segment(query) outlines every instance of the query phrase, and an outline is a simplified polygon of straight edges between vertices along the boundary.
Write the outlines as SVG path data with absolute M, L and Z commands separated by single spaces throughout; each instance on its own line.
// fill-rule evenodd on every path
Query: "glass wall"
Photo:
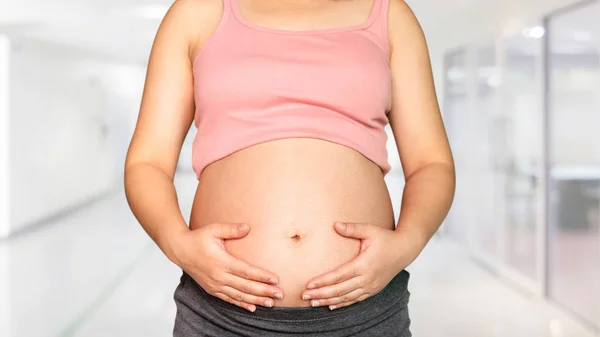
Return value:
M 546 20 L 546 24 L 534 24 L 517 31 L 448 53 L 445 60 L 446 71 L 444 115 L 457 166 L 457 194 L 444 233 L 464 243 L 472 255 L 486 262 L 496 273 L 560 304 L 581 318 L 600 328 L 600 19 L 600 1 L 588 2 L 554 14 Z
M 599 325 L 600 319 L 600 35 L 600 1 L 553 17 L 548 22 L 549 35 L 548 75 L 549 97 L 549 204 L 549 228 L 548 245 L 549 251 L 548 290 L 551 297 L 591 322 Z
M 543 200 L 542 189 L 544 165 L 543 131 L 544 127 L 540 85 L 542 79 L 542 27 L 534 25 L 517 35 L 512 35 L 502 39 L 502 72 L 503 76 L 500 107 L 502 112 L 497 124 L 500 135 L 499 144 L 496 151 L 499 158 L 498 173 L 498 185 L 502 187 L 501 196 L 503 203 L 502 215 L 505 242 L 504 259 L 508 266 L 539 284 L 542 276 L 541 253 L 541 239 L 543 235 L 543 216 L 540 212 Z
M 469 146 L 468 119 L 467 115 L 468 109 L 468 75 L 467 53 L 463 48 L 446 53 L 444 61 L 445 75 L 445 85 L 443 110 L 449 141 L 454 153 L 457 184 L 455 192 L 458 200 L 467 200 L 469 196 L 467 187 L 469 176 L 469 152 L 463 150 Z M 465 219 L 469 216 L 470 210 L 468 202 L 455 203 L 448 216 L 448 225 L 443 227 L 445 234 L 462 243 L 467 243 L 467 231 Z
M 497 164 L 497 157 L 494 148 L 496 142 L 497 128 L 495 121 L 497 117 L 497 94 L 500 83 L 500 72 L 498 68 L 496 45 L 490 44 L 474 48 L 474 103 L 472 117 L 473 122 L 472 135 L 474 149 L 470 151 L 474 170 L 472 176 L 478 202 L 476 207 L 471 207 L 472 212 L 476 213 L 477 224 L 473 226 L 473 235 L 472 244 L 475 249 L 480 251 L 483 256 L 489 259 L 497 258 L 498 251 L 499 229 L 498 225 L 499 221 L 496 207 L 498 186 L 496 182 L 494 168 Z
M 446 85 L 444 111 L 447 127 L 457 166 L 457 194 L 445 231 L 448 235 L 467 243 L 473 254 L 492 264 L 499 271 L 513 272 L 529 283 L 527 286 L 541 292 L 541 277 L 543 270 L 540 256 L 544 216 L 540 212 L 544 198 L 542 192 L 544 166 L 543 155 L 543 123 L 541 101 L 542 34 L 538 31 L 541 27 L 533 25 L 519 33 L 450 53 L 446 55 Z M 455 76 L 459 68 L 461 77 Z

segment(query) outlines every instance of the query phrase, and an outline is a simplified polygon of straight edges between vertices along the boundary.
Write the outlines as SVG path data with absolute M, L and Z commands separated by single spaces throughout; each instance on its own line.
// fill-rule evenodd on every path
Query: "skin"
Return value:
M 130 207 L 143 228 L 170 260 L 191 275 L 208 293 L 251 311 L 256 310 L 256 305 L 273 306 L 272 299 L 284 297 L 276 275 L 246 263 L 228 253 L 224 241 L 245 237 L 251 230 L 249 225 L 216 223 L 190 230 L 181 214 L 173 181 L 179 153 L 194 116 L 192 61 L 195 54 L 217 25 L 222 13 L 222 2 L 207 0 L 177 0 L 162 23 L 153 45 L 140 113 L 125 165 L 125 190 Z M 390 65 L 393 76 L 393 104 L 388 115 L 402 163 L 406 181 L 400 216 L 395 232 L 370 224 L 337 224 L 333 227 L 340 235 L 360 240 L 360 253 L 353 260 L 307 282 L 307 289 L 302 295 L 314 306 L 329 306 L 332 310 L 363 300 L 382 290 L 395 275 L 413 262 L 439 227 L 448 212 L 454 195 L 455 181 L 454 165 L 436 98 L 428 52 L 423 32 L 410 8 L 401 0 L 391 0 L 389 12 Z

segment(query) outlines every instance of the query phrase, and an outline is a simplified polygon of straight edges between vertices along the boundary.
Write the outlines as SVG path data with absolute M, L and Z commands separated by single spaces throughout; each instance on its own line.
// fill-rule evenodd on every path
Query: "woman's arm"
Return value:
M 284 292 L 277 286 L 277 276 L 236 259 L 225 250 L 223 240 L 245 237 L 251 228 L 245 224 L 209 224 L 194 230 L 189 229 L 181 213 L 173 180 L 181 148 L 194 116 L 194 99 L 192 62 L 196 41 L 206 41 L 220 21 L 223 6 L 220 0 L 177 0 L 161 23 L 152 49 L 139 117 L 127 157 L 125 169 L 125 190 L 130 207 L 144 229 L 170 260 L 183 269 L 208 293 L 251 311 L 256 310 L 256 305 L 272 306 L 274 298 L 282 298 Z
M 166 15 L 157 33 L 152 49 L 148 65 L 147 74 L 138 120 L 126 159 L 125 170 L 125 189 L 128 202 L 134 214 L 144 229 L 171 261 L 177 262 L 172 249 L 172 239 L 188 229 L 179 207 L 173 180 L 178 159 L 183 142 L 193 120 L 194 109 L 192 76 L 189 53 L 191 27 L 186 24 L 185 1 L 177 1 Z
M 429 55 L 425 37 L 419 23 L 407 4 L 400 0 L 392 0 L 390 4 L 389 23 L 389 34 L 391 46 L 391 68 L 393 79 L 393 91 L 392 108 L 389 114 L 390 123 L 398 149 L 406 181 L 399 218 L 396 231 L 405 233 L 415 245 L 416 253 L 420 252 L 433 235 L 438 230 L 449 210 L 454 196 L 455 186 L 454 162 L 442 120 L 435 91 Z

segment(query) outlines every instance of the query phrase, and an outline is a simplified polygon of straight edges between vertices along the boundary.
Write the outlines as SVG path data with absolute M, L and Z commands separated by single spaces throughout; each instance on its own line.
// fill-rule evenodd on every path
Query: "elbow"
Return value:
M 409 172 L 405 172 L 405 178 L 407 182 L 417 175 L 421 175 L 422 172 L 432 172 L 428 173 L 448 181 L 455 185 L 456 177 L 455 166 L 453 160 L 434 160 L 425 162 Z
M 439 191 L 443 191 L 444 195 L 447 195 L 452 204 L 455 195 L 456 187 L 456 175 L 455 166 L 452 160 L 441 160 L 437 161 L 432 161 L 422 165 L 404 177 L 407 185 L 413 181 L 418 181 L 433 187 Z

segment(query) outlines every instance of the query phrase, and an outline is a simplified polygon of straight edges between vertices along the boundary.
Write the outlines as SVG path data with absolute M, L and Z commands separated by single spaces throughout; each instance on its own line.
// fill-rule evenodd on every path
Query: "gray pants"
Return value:
M 224 301 L 205 292 L 190 276 L 184 273 L 174 295 L 177 308 L 173 337 L 223 337 L 246 336 L 274 337 L 289 336 L 313 336 L 332 337 L 355 336 L 400 337 L 411 337 L 408 309 L 409 293 L 407 287 L 410 273 L 402 271 L 379 293 L 361 302 L 332 311 L 325 307 L 312 308 L 308 307 L 297 308 L 281 307 L 268 308 L 257 306 L 257 310 L 252 313 Z

